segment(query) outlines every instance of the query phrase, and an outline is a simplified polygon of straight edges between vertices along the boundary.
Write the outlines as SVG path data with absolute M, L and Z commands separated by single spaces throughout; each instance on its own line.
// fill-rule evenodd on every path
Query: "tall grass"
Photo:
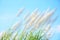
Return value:
M 28 16 L 27 14 L 26 17 L 24 20 L 26 20 L 26 23 L 24 25 L 24 30 L 23 28 L 22 33 L 19 29 L 19 31 L 15 30 L 18 29 L 20 27 L 20 23 L 22 22 L 19 21 L 6 31 L 0 33 L 0 40 L 48 40 L 52 37 L 53 33 L 53 30 L 51 26 L 52 26 L 56 19 L 57 18 L 52 19 L 52 15 L 53 15 L 56 9 L 51 10 L 47 9 L 45 12 L 41 12 L 37 9 L 35 9 L 32 13 L 32 14 Z M 17 17 L 22 13 L 24 9 L 22 8 L 17 15 Z M 19 33 L 20 31 L 21 33 Z

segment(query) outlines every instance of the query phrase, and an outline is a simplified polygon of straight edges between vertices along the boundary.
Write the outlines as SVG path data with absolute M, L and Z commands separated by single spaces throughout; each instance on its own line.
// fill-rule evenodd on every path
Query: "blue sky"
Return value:
M 54 27 L 56 27 L 56 25 L 60 25 L 60 0 L 0 0 L 0 31 L 3 31 L 7 29 L 13 25 L 16 21 L 18 21 L 19 18 L 15 18 L 17 17 L 15 16 L 19 9 L 23 7 L 25 7 L 25 10 L 29 10 L 31 13 L 35 8 L 39 8 L 39 10 L 43 11 L 47 9 L 48 8 L 52 9 L 57 8 L 56 13 L 55 11 L 54 17 L 58 15 L 59 15 L 58 19 L 56 21 L 53 26 Z M 60 33 L 57 33 L 54 35 L 58 37 L 54 37 L 50 40 L 59 40 L 60 34 Z M 24 16 L 19 17 L 22 18 Z M 25 15 L 25 14 L 24 13 L 24 15 Z M 58 35 L 57 36 L 57 34 L 58 34 Z

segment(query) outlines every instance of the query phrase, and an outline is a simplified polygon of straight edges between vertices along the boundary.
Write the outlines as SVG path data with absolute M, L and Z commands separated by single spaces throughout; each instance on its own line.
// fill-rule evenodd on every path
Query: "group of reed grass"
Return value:
M 19 21 L 6 31 L 3 32 L 0 32 L 0 40 L 49 40 L 52 37 L 53 33 L 54 33 L 53 30 L 51 26 L 52 26 L 55 21 L 57 17 L 54 18 L 51 17 L 53 16 L 56 9 L 51 10 L 49 8 L 46 11 L 43 11 L 43 12 L 40 11 L 40 12 L 38 8 L 35 9 L 35 10 L 29 15 L 29 13 L 24 18 L 25 23 L 23 24 L 24 26 L 23 27 L 25 28 L 22 30 L 22 32 L 20 31 L 20 29 L 17 31 L 17 29 L 20 27 L 20 24 L 23 25 L 21 24 L 22 22 Z M 16 15 L 16 17 L 19 17 L 22 12 L 24 11 L 24 8 L 23 8 L 19 10 L 18 14 Z M 19 32 L 21 32 L 20 34 Z M 29 15 L 29 16 L 28 16 Z

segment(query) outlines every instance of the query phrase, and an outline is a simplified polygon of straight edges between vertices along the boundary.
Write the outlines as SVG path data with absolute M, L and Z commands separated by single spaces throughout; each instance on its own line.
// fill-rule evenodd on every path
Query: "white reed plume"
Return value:
M 43 18 L 43 15 L 40 11 L 40 13 L 37 17 L 37 19 L 35 19 L 34 24 L 34 29 L 38 29 L 39 25 L 37 25 L 37 24 L 41 18 L 42 16 Z
M 37 8 L 31 13 L 34 14 L 35 12 L 35 14 L 40 10 Z
M 30 28 L 30 23 L 26 24 L 25 23 L 24 31 L 25 31 Z M 34 15 L 38 12 L 32 14 L 32 16 L 31 14 L 27 20 L 27 22 L 30 18 L 31 20 L 29 21 L 32 21 L 33 17 L 37 15 Z M 38 10 L 36 8 L 36 10 L 34 12 Z
M 11 29 L 14 30 L 16 30 L 20 25 L 21 21 L 16 22 L 14 25 L 13 25 Z
M 46 37 L 47 39 L 51 38 L 54 34 L 54 29 L 52 27 L 49 31 L 49 32 L 46 33 Z
M 48 26 L 43 25 L 45 26 L 43 26 L 45 33 L 51 29 L 51 25 L 53 24 L 57 17 L 53 19 L 49 19 L 49 21 L 46 25 Z
M 29 17 L 30 12 L 28 10 L 26 15 L 24 15 L 24 20 Z
M 24 7 L 22 8 L 18 11 L 16 15 L 17 17 L 23 12 L 25 8 Z
M 36 13 L 34 17 L 33 15 L 30 21 L 26 26 L 25 24 L 25 30 L 30 28 L 32 25 L 34 21 L 39 14 L 37 12 L 37 15 Z
M 28 29 L 33 25 L 34 25 L 34 22 L 36 18 L 38 15 L 38 13 L 36 16 L 31 19 L 31 21 L 26 25 L 28 25 Z M 34 28 L 36 27 L 32 27 Z M 32 30 L 33 30 L 33 29 L 32 28 Z
M 51 28 L 51 24 L 49 24 L 41 30 L 43 30 L 43 33 L 40 35 L 42 36 L 46 34 Z
M 50 8 L 47 8 L 47 10 L 42 12 L 44 14 L 48 14 L 46 13 L 50 12 Z
M 30 21 L 32 17 L 36 15 L 35 14 L 38 12 L 38 8 L 36 8 L 26 20 L 28 23 L 29 19 Z
M 31 30 L 34 30 L 38 28 L 40 26 L 37 24 L 38 25 L 35 24 L 34 28 Z M 41 20 L 42 22 L 46 23 L 46 22 L 49 18 L 50 16 L 48 18 L 46 17 L 48 19 L 44 19 L 44 21 Z M 49 30 L 50 25 L 49 27 L 49 24 L 46 30 L 46 32 L 48 28 Z M 48 10 L 44 13 L 48 13 L 49 10 Z M 38 21 L 39 23 L 40 20 Z M 51 21 L 50 23 L 52 24 Z M 53 10 L 52 12 L 54 12 Z M 53 14 L 49 14 L 51 15 Z M 45 14 L 44 16 L 46 16 Z M 36 20 L 35 22 L 37 22 Z M 40 17 L 41 17 L 41 16 L 40 15 Z
M 27 24 L 25 24 L 25 26 L 23 30 L 23 32 L 26 32 L 31 26 Z
M 37 15 L 36 13 L 34 17 L 33 15 L 29 23 L 30 27 L 34 22 L 34 21 L 37 17 L 39 14 L 37 12 Z
M 32 26 L 33 24 L 33 29 L 32 27 L 31 31 L 34 31 L 37 27 L 35 23 L 36 19 L 38 18 L 39 14 L 38 15 L 39 11 L 29 24 Z
M 44 14 L 43 15 L 41 14 L 37 19 L 36 21 L 35 19 L 35 21 L 34 25 L 35 23 L 34 28 L 36 29 L 40 26 L 38 25 L 37 24 L 38 21 L 39 23 L 39 19 L 43 17 Z M 45 12 L 43 11 L 42 13 L 48 13 L 49 11 L 49 7 Z M 45 23 L 46 23 L 46 22 L 45 21 Z
M 52 16 L 53 12 L 55 12 L 55 9 L 51 11 L 47 14 L 42 17 L 37 24 L 39 24 L 43 22 L 45 20 L 46 20 Z
M 35 25 L 41 18 L 42 17 L 44 16 L 43 12 L 40 12 L 40 13 L 34 23 Z
M 42 15 L 41 12 L 38 11 L 34 21 L 34 25 L 41 16 Z
M 25 24 L 25 28 L 28 29 L 32 26 L 30 24 L 34 21 L 35 17 L 36 15 L 37 17 L 36 13 L 37 15 L 38 9 L 35 9 L 33 13 L 32 11 L 32 15 L 30 17 L 31 20 L 30 21 L 27 25 L 27 27 Z M 28 17 L 28 19 L 29 19 L 29 18 Z M 34 19 L 33 20 L 33 18 L 34 18 Z
M 48 24 L 44 29 L 45 34 L 51 27 L 51 24 Z
M 26 23 L 24 28 L 23 31 L 24 33 L 29 27 Z
M 37 21 L 39 16 L 40 16 L 40 12 L 38 12 L 32 22 L 34 26 L 36 22 Z

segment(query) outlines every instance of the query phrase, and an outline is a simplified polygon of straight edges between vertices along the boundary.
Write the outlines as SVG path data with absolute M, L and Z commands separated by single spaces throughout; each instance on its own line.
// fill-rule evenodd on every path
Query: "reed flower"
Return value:
M 24 8 L 25 7 L 22 8 L 18 11 L 16 15 L 17 17 L 23 12 Z
M 16 22 L 11 28 L 12 30 L 16 30 L 20 25 L 20 21 Z

